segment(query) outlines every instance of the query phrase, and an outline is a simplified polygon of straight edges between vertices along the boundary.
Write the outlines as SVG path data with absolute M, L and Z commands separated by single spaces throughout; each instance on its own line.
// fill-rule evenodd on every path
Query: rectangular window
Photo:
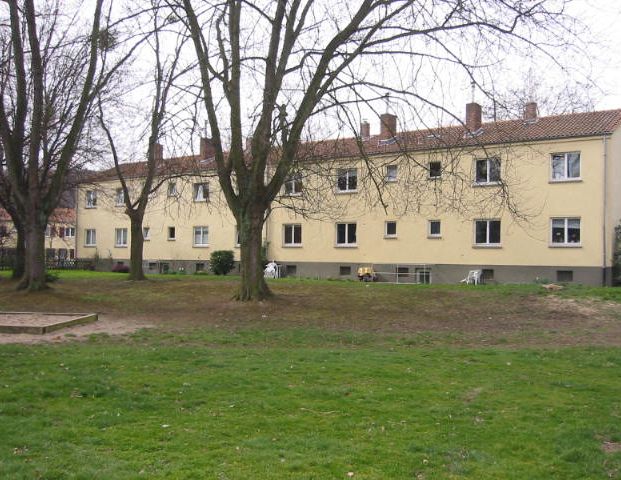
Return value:
M 581 176 L 580 159 L 580 152 L 570 152 L 568 153 L 562 153 L 552 154 L 551 159 L 551 180 L 556 181 L 579 180 Z
M 193 246 L 208 246 L 208 226 L 194 226 L 194 241 Z
M 386 176 L 385 181 L 388 182 L 395 182 L 397 181 L 398 171 L 398 166 L 396 165 L 387 165 L 386 168 Z
M 284 242 L 284 246 L 300 246 L 302 243 L 302 226 L 299 224 L 283 224 Z
M 409 277 L 410 272 L 409 267 L 407 267 L 397 266 L 396 269 L 397 279 L 402 278 Z
M 75 250 L 73 249 L 69 249 L 69 259 L 74 259 L 75 257 Z
M 295 276 L 297 273 L 297 266 L 295 265 L 286 265 L 285 269 L 286 275 L 287 276 Z
M 429 178 L 433 179 L 440 178 L 442 173 L 441 162 L 437 161 L 432 161 L 434 162 L 429 162 Z
M 339 169 L 337 172 L 337 190 L 340 192 L 350 192 L 357 191 L 357 168 L 351 168 L 349 169 Z
M 351 275 L 351 266 L 340 266 L 339 269 L 339 275 L 342 276 L 347 276 Z
M 174 197 L 178 195 L 177 187 L 176 182 L 169 182 L 168 185 L 167 192 L 167 196 L 170 197 Z
M 573 282 L 573 271 L 569 270 L 559 270 L 557 271 L 556 272 L 556 281 L 559 282 Z
M 168 226 L 168 240 L 175 240 L 176 238 L 176 230 L 174 226 L 170 226 L 169 228 Z
M 150 240 L 150 227 L 143 227 L 142 230 L 143 240 L 148 241 Z
M 86 202 L 85 204 L 86 208 L 96 208 L 97 204 L 97 192 L 93 190 L 87 190 L 86 193 Z
M 439 220 L 429 220 L 428 223 L 428 236 L 431 237 L 441 237 L 441 221 Z
M 205 202 L 209 200 L 209 187 L 208 183 L 195 183 L 193 186 L 193 198 L 195 202 Z
M 475 220 L 475 245 L 500 245 L 501 237 L 501 224 L 500 220 Z
M 115 246 L 118 247 L 126 247 L 128 243 L 128 229 L 126 228 L 116 228 L 115 231 Z
M 395 221 L 386 221 L 385 224 L 385 231 L 384 236 L 387 238 L 393 238 L 397 237 L 397 222 Z
M 431 277 L 431 273 L 428 267 L 416 267 L 415 270 L 416 283 L 421 284 L 430 284 Z
M 302 177 L 300 173 L 294 174 L 289 176 L 285 182 L 284 187 L 285 195 L 298 195 L 302 194 L 302 190 L 303 186 L 302 181 Z
M 72 238 L 75 237 L 75 227 L 65 227 L 64 230 L 64 237 L 68 238 Z
M 500 182 L 500 158 L 488 158 L 476 160 L 475 169 L 475 184 L 494 184 Z
M 115 192 L 115 202 L 116 206 L 124 206 L 125 204 L 125 197 L 124 193 L 123 188 L 117 188 Z
M 96 230 L 94 229 L 86 229 L 85 232 L 85 246 L 95 246 L 96 244 Z
M 579 245 L 581 241 L 581 223 L 580 218 L 553 218 L 551 222 L 551 243 L 554 245 Z
M 238 227 L 236 227 L 235 244 L 236 247 L 240 247 L 241 241 L 240 232 Z
M 494 280 L 494 270 L 492 269 L 482 269 L 481 278 L 482 283 L 490 282 Z
M 205 263 L 201 262 L 195 264 L 195 272 L 204 272 L 205 270 Z
M 337 240 L 336 242 L 337 246 L 355 246 L 357 242 L 356 235 L 356 231 L 357 223 L 337 223 Z
M 44 233 L 45 237 L 51 237 L 52 235 L 53 227 L 49 225 L 47 225 Z

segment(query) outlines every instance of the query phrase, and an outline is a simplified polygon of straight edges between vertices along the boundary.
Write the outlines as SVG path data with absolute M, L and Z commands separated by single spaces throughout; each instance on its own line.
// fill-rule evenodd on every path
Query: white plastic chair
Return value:
M 278 278 L 279 276 L 279 270 L 278 266 L 275 262 L 271 261 L 273 262 L 268 263 L 265 269 L 264 270 L 264 277 L 267 278 Z
M 460 281 L 460 283 L 472 284 L 477 285 L 481 282 L 482 270 L 471 270 L 470 272 L 469 270 L 467 277 Z

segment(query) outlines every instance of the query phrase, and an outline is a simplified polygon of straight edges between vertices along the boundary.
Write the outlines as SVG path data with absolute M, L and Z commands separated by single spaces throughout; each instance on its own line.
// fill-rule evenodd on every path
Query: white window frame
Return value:
M 84 246 L 87 247 L 91 247 L 96 246 L 96 229 L 85 229 L 85 233 Z
M 393 220 L 389 220 L 384 222 L 384 238 L 390 239 L 397 238 L 398 234 L 397 225 L 397 221 Z M 395 225 L 395 233 L 393 234 L 389 234 L 388 231 L 388 224 L 390 223 L 394 223 Z
M 335 246 L 341 248 L 346 248 L 357 247 L 357 222 L 338 222 L 335 226 Z M 345 243 L 339 243 L 338 238 L 338 233 L 339 225 L 345 225 Z M 350 235 L 350 230 L 352 225 L 354 226 L 355 230 L 356 241 L 350 244 L 347 240 Z
M 436 219 L 432 219 L 427 221 L 427 234 L 428 238 L 441 238 L 442 236 L 442 224 L 441 220 Z M 432 233 L 432 229 L 431 228 L 433 223 L 438 223 L 440 228 L 440 232 L 438 233 Z M 476 236 L 476 231 L 475 234 Z
M 122 188 L 117 188 L 115 192 L 115 205 L 120 207 L 125 205 L 125 197 L 123 189 Z
M 193 202 L 209 202 L 209 183 L 205 182 L 201 182 L 199 183 L 193 183 Z M 200 191 L 200 196 L 199 194 Z
M 582 246 L 582 225 L 581 218 L 576 216 L 570 216 L 568 217 L 552 217 L 550 220 L 550 242 L 549 246 L 554 248 L 563 247 L 574 248 L 578 248 Z M 569 242 L 569 224 L 571 220 L 575 221 L 577 220 L 579 224 L 580 241 L 576 242 Z M 563 229 L 563 234 L 564 242 L 554 242 L 554 223 L 555 219 L 556 221 L 560 220 L 564 222 Z
M 298 196 L 302 195 L 303 187 L 302 175 L 299 173 L 294 173 L 287 178 L 284 183 L 283 187 L 284 195 L 289 196 Z
M 571 182 L 577 182 L 582 180 L 581 173 L 582 175 L 581 155 L 581 151 L 573 151 L 569 152 L 558 152 L 550 154 L 550 182 L 554 183 Z M 569 177 L 569 155 L 578 155 L 578 160 L 579 176 L 575 177 Z M 558 178 L 554 178 L 554 159 L 559 156 L 563 156 L 563 176 Z
M 142 229 L 143 241 L 150 241 L 151 237 L 150 236 L 150 227 L 148 226 L 143 226 Z
M 428 164 L 428 178 L 432 180 L 440 179 L 442 175 L 442 162 L 440 161 L 429 161 Z M 432 172 L 431 165 L 432 163 L 436 164 L 436 163 L 440 165 L 440 171 L 438 175 L 432 175 L 431 172 Z M 476 165 L 475 168 L 476 170 Z
M 95 190 L 87 190 L 85 194 L 85 208 L 96 208 L 97 206 L 97 191 Z
M 209 230 L 208 226 L 193 226 L 193 247 L 209 247 Z M 200 240 L 197 244 L 196 238 L 198 233 L 200 237 Z
M 124 248 L 128 246 L 128 229 L 126 228 L 120 227 L 122 228 L 115 228 L 115 247 L 118 248 Z
M 302 247 L 302 225 L 298 223 L 294 224 L 283 224 L 283 247 Z M 298 242 L 295 241 L 295 231 L 296 227 L 299 228 L 300 241 Z M 287 243 L 286 241 L 287 233 L 287 229 L 291 229 L 291 242 Z
M 391 164 L 386 166 L 385 182 L 388 183 L 393 183 L 398 181 L 398 165 L 394 164 Z M 394 172 L 394 174 L 391 174 L 391 168 Z
M 337 176 L 336 189 L 338 193 L 354 193 L 358 191 L 358 169 L 354 167 L 350 168 L 341 168 L 337 169 Z M 343 176 L 345 179 L 345 188 L 341 189 L 339 181 Z M 351 188 L 351 179 L 355 177 L 355 188 Z
M 475 159 L 474 164 L 474 185 L 482 186 L 489 185 L 497 185 L 501 183 L 502 177 L 502 166 L 500 158 L 496 156 L 492 156 L 485 158 L 479 158 Z M 486 177 L 485 181 L 479 181 L 477 178 L 478 170 L 478 166 L 479 162 L 486 162 Z M 490 180 L 491 170 L 492 172 L 491 165 L 492 162 L 498 162 L 498 174 L 499 178 L 496 180 Z
M 492 218 L 488 219 L 475 219 L 473 223 L 474 236 L 473 240 L 474 246 L 479 247 L 500 247 L 502 244 L 502 224 L 500 219 L 496 218 Z M 478 243 L 476 238 L 477 230 L 477 222 L 486 222 L 486 243 Z M 490 242 L 490 222 L 499 222 L 499 242 L 495 243 Z
M 75 236 L 75 227 L 69 226 L 65 227 L 64 228 L 64 237 L 67 238 L 74 238 Z

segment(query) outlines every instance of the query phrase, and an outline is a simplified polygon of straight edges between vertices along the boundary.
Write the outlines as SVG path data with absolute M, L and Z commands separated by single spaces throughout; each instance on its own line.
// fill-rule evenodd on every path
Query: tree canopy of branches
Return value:
M 362 103 L 372 105 L 387 94 L 413 110 L 423 107 L 443 109 L 430 92 L 430 85 L 457 71 L 487 95 L 491 90 L 484 83 L 486 70 L 501 58 L 511 55 L 522 46 L 539 51 L 538 42 L 545 37 L 547 48 L 564 45 L 569 31 L 564 22 L 563 1 L 441 0 L 275 0 L 224 0 L 216 2 L 195 2 L 191 0 L 168 0 L 169 6 L 192 38 L 200 72 L 200 94 L 216 151 L 215 158 L 220 185 L 237 222 L 241 243 L 241 282 L 238 298 L 244 300 L 265 298 L 271 294 L 263 278 L 261 259 L 262 229 L 272 203 L 295 165 L 306 128 L 320 115 L 336 110 L 342 118 L 351 118 Z M 245 136 L 252 138 L 248 149 L 245 145 Z
M 96 0 L 88 13 L 77 5 L 72 9 L 64 2 L 57 0 L 19 2 L 11 0 L 2 4 L 0 27 L 0 135 L 5 155 L 6 167 L 2 171 L 3 179 L 9 184 L 12 203 L 25 240 L 25 266 L 20 288 L 32 291 L 46 288 L 44 245 L 44 232 L 50 215 L 56 207 L 62 194 L 66 177 L 79 151 L 91 138 L 84 132 L 92 115 L 95 98 L 107 87 L 131 54 L 133 46 L 113 54 L 117 45 L 110 10 L 104 13 L 104 0 Z
M 155 1 L 151 10 L 153 27 L 149 35 L 154 58 L 153 73 L 153 85 L 154 89 L 153 106 L 149 118 L 147 159 L 144 165 L 144 175 L 135 190 L 129 187 L 129 179 L 124 172 L 111 128 L 106 122 L 101 104 L 98 105 L 99 109 L 98 119 L 108 141 L 117 176 L 120 181 L 125 211 L 130 220 L 130 280 L 146 280 L 143 268 L 143 256 L 144 242 L 142 225 L 150 198 L 166 181 L 179 173 L 172 163 L 163 161 L 163 148 L 158 142 L 162 125 L 166 115 L 166 108 L 170 90 L 178 73 L 177 67 L 184 39 L 176 35 L 177 45 L 168 57 L 162 53 L 161 38 L 161 29 L 165 22 L 159 16 L 161 11 Z

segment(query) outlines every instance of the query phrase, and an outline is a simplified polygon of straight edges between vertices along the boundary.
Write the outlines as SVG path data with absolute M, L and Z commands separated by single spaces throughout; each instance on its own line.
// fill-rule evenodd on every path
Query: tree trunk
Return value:
M 31 291 L 39 291 L 48 288 L 46 281 L 45 248 L 44 226 L 41 226 L 37 219 L 28 219 L 25 229 L 25 271 L 21 281 L 17 289 Z
M 25 257 L 26 253 L 25 240 L 25 232 L 23 226 L 19 223 L 14 222 L 14 226 L 17 232 L 16 245 L 12 276 L 11 278 L 15 280 L 21 279 L 24 275 L 25 271 Z
M 136 215 L 134 216 L 130 216 L 131 227 L 130 262 L 130 268 L 129 279 L 141 281 L 146 279 L 143 269 L 143 252 L 144 242 L 142 228 L 142 222 L 143 218 L 142 215 Z
M 241 222 L 238 222 L 240 231 L 241 281 L 239 291 L 236 298 L 242 301 L 261 300 L 273 296 L 264 278 L 264 266 L 262 260 L 262 235 L 264 220 L 264 212 L 259 212 L 255 211 L 247 215 L 241 216 Z

